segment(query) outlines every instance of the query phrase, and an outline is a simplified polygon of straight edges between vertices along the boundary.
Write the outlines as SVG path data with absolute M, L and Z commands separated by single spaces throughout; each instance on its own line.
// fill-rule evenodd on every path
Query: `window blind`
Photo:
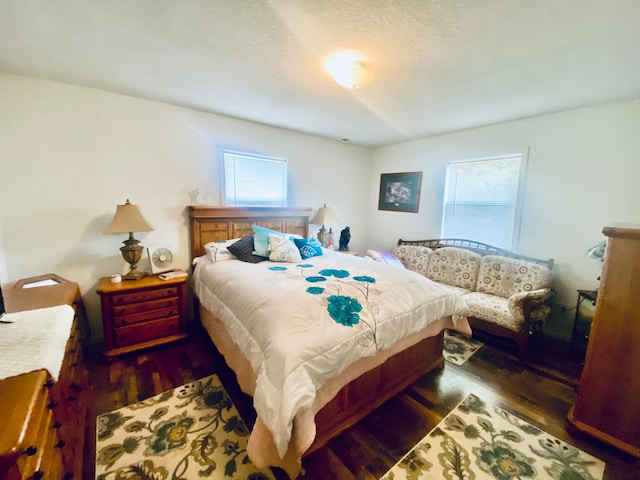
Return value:
M 519 221 L 519 190 L 522 161 L 522 154 L 506 157 L 467 161 L 451 162 L 447 168 L 441 232 L 442 238 L 459 238 L 475 240 L 510 250 L 513 246 L 516 226 Z
M 287 206 L 287 165 L 286 160 L 282 159 L 224 151 L 224 182 L 225 204 L 235 206 Z

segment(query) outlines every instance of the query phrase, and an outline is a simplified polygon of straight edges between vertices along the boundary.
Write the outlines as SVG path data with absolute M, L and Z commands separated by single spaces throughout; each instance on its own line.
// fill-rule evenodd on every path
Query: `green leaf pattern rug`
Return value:
M 381 480 L 417 480 L 421 479 L 448 480 L 479 480 L 483 479 L 508 480 L 548 479 L 561 480 L 602 480 L 605 464 L 594 457 L 554 437 L 501 409 L 487 404 L 472 393 L 450 413 L 384 476 Z
M 246 453 L 246 448 L 249 432 L 216 374 L 132 405 L 101 415 L 97 418 L 96 480 L 185 480 L 205 478 L 220 479 L 275 480 L 270 469 L 259 470 L 251 463 Z
M 456 365 L 462 365 L 475 353 L 483 346 L 483 343 L 456 331 L 447 329 L 444 334 L 443 351 L 443 355 L 446 361 L 450 362 Z

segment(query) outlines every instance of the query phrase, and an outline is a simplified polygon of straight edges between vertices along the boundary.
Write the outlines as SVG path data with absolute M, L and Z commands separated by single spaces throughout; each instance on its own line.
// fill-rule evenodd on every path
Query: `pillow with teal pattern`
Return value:
M 213 263 L 217 263 L 222 261 L 234 259 L 234 255 L 228 251 L 228 247 L 233 244 L 239 240 L 239 238 L 228 240 L 222 240 L 210 242 L 204 245 L 204 248 L 208 257 L 210 258 Z
M 259 256 L 268 258 L 270 254 L 269 247 L 269 234 L 276 234 L 282 236 L 283 238 L 287 238 L 286 234 L 264 227 L 256 225 L 252 225 L 253 234 L 254 240 L 254 249 L 253 254 Z
M 297 263 L 302 261 L 301 254 L 297 247 L 292 240 L 276 234 L 269 234 L 270 250 L 269 260 L 279 262 Z
M 313 257 L 323 255 L 321 244 L 316 238 L 294 238 L 295 245 L 297 246 L 300 252 L 302 259 L 305 259 Z

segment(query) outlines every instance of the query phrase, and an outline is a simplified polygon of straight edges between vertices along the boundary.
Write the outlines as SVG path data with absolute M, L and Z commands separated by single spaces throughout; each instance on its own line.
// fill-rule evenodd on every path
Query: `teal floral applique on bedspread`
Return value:
M 283 273 L 292 274 L 313 285 L 306 288 L 306 293 L 317 296 L 326 295 L 327 311 L 330 318 L 337 323 L 344 326 L 351 327 L 362 324 L 366 334 L 360 337 L 360 342 L 368 345 L 373 343 L 377 350 L 377 342 L 376 333 L 377 327 L 375 314 L 379 311 L 379 306 L 374 302 L 370 302 L 370 295 L 381 293 L 373 287 L 376 282 L 374 277 L 367 275 L 352 275 L 348 270 L 340 269 L 323 268 L 317 272 L 312 271 L 314 264 L 296 264 L 297 271 L 283 266 L 272 266 L 269 270 Z

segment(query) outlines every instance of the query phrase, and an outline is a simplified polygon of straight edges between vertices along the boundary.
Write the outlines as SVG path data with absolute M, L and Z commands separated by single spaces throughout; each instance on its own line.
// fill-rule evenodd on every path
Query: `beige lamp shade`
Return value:
M 118 205 L 115 216 L 110 224 L 104 231 L 105 234 L 116 233 L 129 233 L 128 239 L 123 242 L 124 246 L 120 248 L 123 257 L 130 266 L 130 270 L 124 277 L 125 280 L 137 280 L 143 277 L 145 274 L 137 269 L 137 264 L 141 260 L 143 248 L 133 236 L 133 232 L 153 231 L 153 227 L 147 222 L 140 211 L 138 205 L 132 205 L 128 198 L 124 205 Z
M 113 219 L 109 226 L 104 231 L 105 234 L 114 233 L 121 233 L 138 232 L 153 231 L 153 227 L 146 221 L 141 212 L 138 205 L 131 204 L 128 198 L 125 204 L 117 206 L 117 210 Z
M 330 225 L 340 223 L 340 221 L 333 212 L 331 208 L 326 206 L 326 202 L 323 207 L 319 208 L 310 223 L 318 225 Z

